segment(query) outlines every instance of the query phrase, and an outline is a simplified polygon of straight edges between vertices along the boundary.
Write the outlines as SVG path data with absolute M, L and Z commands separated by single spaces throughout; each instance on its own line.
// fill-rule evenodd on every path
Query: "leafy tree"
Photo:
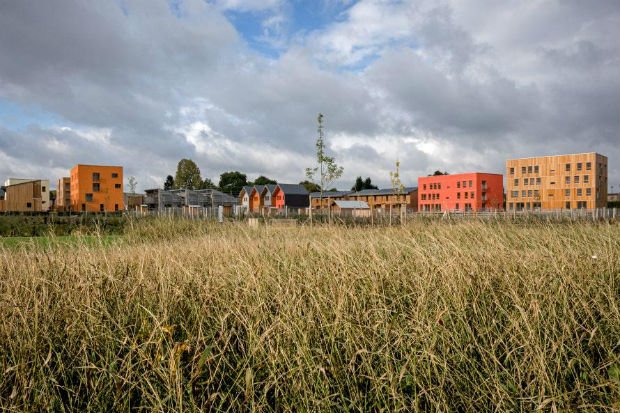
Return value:
M 371 179 L 370 177 L 367 177 L 364 181 L 360 175 L 356 179 L 354 186 L 350 189 L 353 191 L 360 191 L 366 189 L 378 189 L 378 187 L 372 184 Z
M 319 185 L 318 185 L 313 182 L 306 180 L 299 182 L 300 185 L 303 185 L 308 192 L 320 192 L 321 189 Z
M 135 194 L 135 190 L 137 186 L 137 181 L 135 177 L 134 176 L 130 176 L 128 180 L 128 185 L 129 193 L 134 194 Z
M 193 190 L 202 188 L 202 180 L 198 166 L 190 159 L 181 159 L 178 164 L 176 174 L 174 180 L 174 187 L 177 189 L 188 189 Z
M 317 119 L 318 121 L 318 135 L 316 145 L 317 166 L 313 168 L 306 168 L 306 176 L 308 180 L 320 186 L 320 205 L 322 205 L 323 189 L 327 187 L 342 176 L 343 172 L 343 168 L 337 165 L 334 158 L 325 154 L 325 150 L 323 126 L 323 116 L 320 112 Z
M 220 175 L 219 187 L 223 192 L 235 195 L 241 192 L 242 187 L 249 185 L 246 174 L 236 171 L 232 171 L 230 172 L 225 172 Z
M 164 190 L 169 190 L 174 189 L 175 185 L 174 178 L 170 175 L 168 175 L 164 183 Z
M 254 181 L 254 185 L 260 185 L 277 184 L 277 181 L 274 180 L 261 175 Z
M 211 179 L 207 178 L 205 178 L 202 184 L 201 189 L 219 189 L 218 186 L 213 183 Z
M 446 171 L 442 172 L 439 170 L 437 170 L 431 175 L 428 176 L 435 176 L 448 175 L 448 172 Z

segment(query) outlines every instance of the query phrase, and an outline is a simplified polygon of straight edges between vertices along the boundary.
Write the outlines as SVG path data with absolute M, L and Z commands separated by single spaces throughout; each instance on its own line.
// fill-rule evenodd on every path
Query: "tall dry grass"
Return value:
M 0 409 L 12 411 L 486 411 L 612 411 L 620 408 L 620 229 L 619 225 L 571 224 L 532 225 L 429 222 L 394 228 L 248 228 L 233 224 L 217 225 L 158 220 L 133 223 L 125 242 L 112 245 L 77 244 L 70 247 L 0 249 Z

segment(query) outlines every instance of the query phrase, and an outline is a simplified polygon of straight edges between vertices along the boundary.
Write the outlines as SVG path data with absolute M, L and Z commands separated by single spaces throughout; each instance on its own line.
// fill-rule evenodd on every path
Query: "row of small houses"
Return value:
M 372 189 L 357 191 L 344 191 L 308 192 L 302 184 L 274 184 L 272 185 L 259 185 L 243 187 L 239 195 L 239 202 L 242 208 L 248 212 L 261 214 L 268 213 L 272 210 L 285 210 L 303 213 L 310 207 L 314 210 L 327 210 L 337 214 L 344 214 L 349 213 L 362 216 L 371 212 L 369 211 L 387 212 L 396 207 L 400 208 L 404 207 L 411 211 L 417 211 L 418 200 L 417 187 L 407 187 L 400 189 Z

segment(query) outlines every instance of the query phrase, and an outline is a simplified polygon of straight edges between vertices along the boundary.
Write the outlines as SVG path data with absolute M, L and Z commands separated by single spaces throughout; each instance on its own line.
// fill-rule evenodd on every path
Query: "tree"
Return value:
M 207 178 L 205 178 L 202 184 L 201 189 L 219 189 L 218 186 L 213 183 L 211 179 Z
M 254 181 L 254 185 L 260 185 L 277 184 L 277 181 L 271 179 L 261 175 Z
M 323 116 L 320 112 L 317 119 L 318 123 L 318 135 L 315 147 L 316 145 L 317 166 L 313 168 L 306 168 L 306 176 L 308 180 L 320 186 L 319 193 L 320 191 L 319 205 L 322 205 L 323 189 L 327 187 L 342 176 L 343 172 L 343 167 L 337 165 L 333 157 L 325 155 L 325 151 L 323 125 Z
M 311 193 L 314 192 L 320 192 L 321 189 L 320 186 L 310 181 L 306 180 L 299 182 L 299 184 L 304 186 L 307 191 Z
M 164 190 L 169 190 L 174 189 L 175 185 L 174 178 L 170 175 L 168 175 L 164 183 Z
M 401 181 L 399 172 L 400 164 L 399 159 L 396 162 L 396 169 L 394 172 L 390 172 L 390 179 L 392 184 L 392 188 L 394 192 L 397 196 L 397 198 L 400 202 L 400 197 L 404 191 L 404 186 Z M 390 226 L 392 222 L 392 203 L 390 203 Z M 402 214 L 401 216 L 401 224 L 402 222 Z
M 236 171 L 232 171 L 230 172 L 225 172 L 220 175 L 220 179 L 219 184 L 220 190 L 224 192 L 229 194 L 236 195 L 240 193 L 243 186 L 248 186 L 247 178 L 246 174 Z
M 437 170 L 431 175 L 428 176 L 435 176 L 448 175 L 448 172 L 446 171 L 442 172 L 439 170 Z
M 353 191 L 359 191 L 367 189 L 378 189 L 378 187 L 372 184 L 371 179 L 370 177 L 367 177 L 364 181 L 361 176 L 356 177 L 355 185 L 350 189 Z
M 135 194 L 135 190 L 137 186 L 137 181 L 135 177 L 134 176 L 130 176 L 128 179 L 128 187 L 129 193 L 134 194 Z
M 198 166 L 190 159 L 181 159 L 178 164 L 176 174 L 174 180 L 174 189 L 188 189 L 193 190 L 201 188 L 203 183 Z

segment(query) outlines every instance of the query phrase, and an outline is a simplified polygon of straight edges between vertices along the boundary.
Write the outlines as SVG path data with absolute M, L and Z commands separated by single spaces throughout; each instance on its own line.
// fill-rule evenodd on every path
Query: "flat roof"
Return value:
M 117 165 L 111 165 L 93 164 L 81 164 L 77 163 L 79 164 L 75 164 L 72 169 L 79 166 L 99 167 L 108 167 L 123 168 L 123 166 Z
M 502 176 L 504 175 L 500 173 L 480 172 L 465 172 L 461 173 L 450 174 L 444 175 L 446 174 L 439 175 L 421 176 L 417 178 L 431 178 L 448 177 L 452 177 L 462 175 L 472 175 L 476 174 L 487 175 L 498 175 Z
M 578 155 L 582 155 L 593 154 L 602 156 L 606 158 L 608 157 L 606 156 L 596 152 L 581 152 L 579 153 L 559 154 L 555 155 L 551 155 L 533 156 L 530 157 L 512 158 L 506 160 L 509 161 L 513 160 L 530 159 L 543 158 L 550 157 L 571 156 Z

